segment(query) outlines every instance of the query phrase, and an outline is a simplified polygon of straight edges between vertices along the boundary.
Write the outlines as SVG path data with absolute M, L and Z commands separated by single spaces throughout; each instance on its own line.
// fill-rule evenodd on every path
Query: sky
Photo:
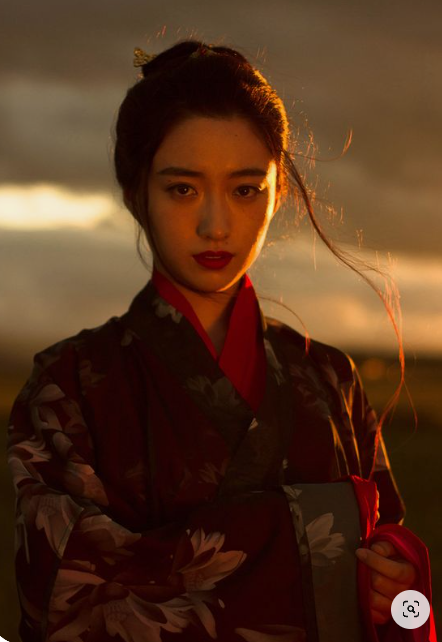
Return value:
M 226 0 L 218 3 L 196 0 L 135 1 L 73 0 L 44 0 L 32 4 L 1 2 L 0 59 L 0 355 L 7 360 L 29 363 L 34 353 L 59 340 L 124 312 L 150 276 L 137 257 L 133 222 L 123 206 L 112 168 L 112 131 L 121 100 L 138 75 L 132 64 L 135 45 L 155 54 L 188 36 L 238 48 L 269 79 L 284 100 L 294 132 L 299 130 L 299 149 L 306 151 L 311 129 L 316 146 L 316 161 L 308 176 L 325 205 L 317 210 L 326 222 L 327 204 L 339 212 L 334 224 L 326 226 L 332 237 L 357 256 L 387 267 L 396 280 L 401 296 L 405 348 L 408 355 L 442 355 L 442 156 L 440 116 L 442 109 L 442 4 L 425 0 L 354 1 Z M 286 242 L 280 239 L 280 228 L 270 229 L 269 244 L 249 273 L 259 295 L 280 300 L 301 318 L 312 337 L 350 351 L 394 352 L 398 346 L 381 301 L 360 278 L 341 266 L 314 238 L 305 219 Z M 279 306 L 263 302 L 264 311 L 301 330 L 298 319 Z M 347 154 L 340 156 L 350 130 L 353 138 Z M 295 214 L 287 207 L 282 213 L 290 222 Z

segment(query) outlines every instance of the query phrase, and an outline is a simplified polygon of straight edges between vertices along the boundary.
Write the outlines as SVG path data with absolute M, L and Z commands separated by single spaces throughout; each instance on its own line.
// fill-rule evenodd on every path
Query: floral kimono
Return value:
M 379 524 L 401 523 L 405 511 L 392 474 L 382 438 L 376 439 L 376 417 L 367 402 L 352 360 L 336 349 L 313 341 L 307 352 L 305 338 L 283 323 L 263 316 L 247 274 L 243 278 L 241 294 L 232 313 L 229 353 L 219 358 L 189 308 L 182 313 L 176 292 L 156 275 L 135 297 L 128 311 L 97 328 L 87 329 L 36 354 L 34 370 L 13 405 L 8 432 L 8 456 L 16 492 L 16 574 L 21 611 L 20 634 L 23 642 L 201 642 L 215 639 L 224 642 L 364 642 L 359 609 L 355 549 L 365 543 L 359 501 L 353 487 L 357 480 L 372 497 L 370 519 L 373 527 L 379 491 Z

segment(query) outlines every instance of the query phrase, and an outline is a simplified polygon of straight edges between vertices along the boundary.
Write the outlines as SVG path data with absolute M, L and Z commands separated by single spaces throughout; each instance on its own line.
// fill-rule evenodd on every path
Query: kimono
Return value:
M 280 321 L 264 316 L 248 276 L 244 274 L 240 299 L 236 302 L 229 331 L 231 349 L 222 363 L 197 319 L 169 284 L 156 274 L 136 296 L 125 314 L 59 342 L 35 355 L 33 372 L 14 402 L 8 429 L 8 460 L 16 491 L 16 578 L 22 615 L 19 630 L 22 642 L 201 642 L 215 639 L 224 642 L 367 641 L 360 600 L 355 549 L 365 544 L 374 527 L 377 507 L 381 516 L 376 524 L 402 524 L 405 512 L 373 410 L 369 406 L 353 361 L 341 351 L 312 340 L 307 351 L 305 338 Z M 370 531 L 365 532 L 360 508 L 367 505 L 370 496 Z

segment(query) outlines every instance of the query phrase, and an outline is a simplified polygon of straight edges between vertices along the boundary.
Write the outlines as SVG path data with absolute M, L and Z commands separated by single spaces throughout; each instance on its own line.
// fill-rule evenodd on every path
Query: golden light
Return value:
M 0 188 L 0 226 L 17 229 L 52 229 L 66 227 L 92 228 L 108 217 L 111 212 L 115 210 L 116 204 L 111 195 L 101 192 L 86 193 L 73 191 L 51 184 L 40 183 L 29 186 L 25 186 L 13 184 L 3 184 Z

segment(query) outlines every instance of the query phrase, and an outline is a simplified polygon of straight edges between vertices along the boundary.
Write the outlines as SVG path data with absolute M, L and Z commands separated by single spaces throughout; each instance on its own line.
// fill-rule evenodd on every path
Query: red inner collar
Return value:
M 160 296 L 167 301 L 176 309 L 184 315 L 201 337 L 212 356 L 240 394 L 256 412 L 264 393 L 266 372 L 266 361 L 263 340 L 259 304 L 251 281 L 247 274 L 244 274 L 237 298 L 230 317 L 228 330 L 221 354 L 217 355 L 214 345 L 188 300 L 176 287 L 171 281 L 154 267 L 152 277 L 152 281 Z

